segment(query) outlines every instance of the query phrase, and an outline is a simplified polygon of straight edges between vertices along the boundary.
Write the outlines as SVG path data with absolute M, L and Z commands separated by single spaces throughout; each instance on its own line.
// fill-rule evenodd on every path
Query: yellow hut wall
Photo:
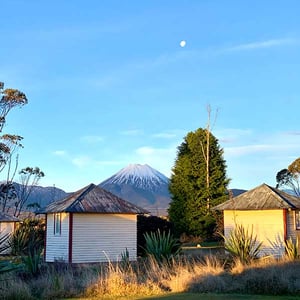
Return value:
M 253 234 L 257 236 L 257 240 L 263 243 L 263 246 L 261 251 L 261 255 L 269 255 L 282 256 L 284 253 L 285 219 L 283 210 L 224 210 L 224 234 L 226 238 L 237 224 L 242 225 L 247 229 L 247 228 L 251 231 L 253 228 Z

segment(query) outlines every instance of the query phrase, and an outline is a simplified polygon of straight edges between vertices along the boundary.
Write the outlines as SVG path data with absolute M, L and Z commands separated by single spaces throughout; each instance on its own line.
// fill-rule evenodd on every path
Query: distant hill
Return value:
M 168 188 L 169 184 L 169 179 L 163 174 L 148 165 L 130 164 L 99 184 L 99 186 L 126 200 L 147 210 L 154 215 L 167 215 L 167 211 L 171 198 Z M 55 187 L 50 187 L 34 186 L 34 187 L 26 205 L 33 203 L 38 203 L 42 209 L 51 202 L 65 198 L 70 194 L 59 188 Z M 234 197 L 246 191 L 242 189 L 231 189 L 232 196 Z M 20 190 L 20 184 L 14 183 L 15 189 Z
M 163 174 L 146 164 L 145 165 L 135 164 L 130 164 L 106 180 L 100 183 L 99 186 L 126 200 L 131 202 L 147 210 L 156 215 L 166 215 L 169 204 L 171 200 L 170 194 L 168 189 L 169 183 L 169 179 Z
M 231 192 L 233 197 L 235 197 L 247 191 L 248 190 L 240 189 L 230 189 Z
M 36 186 L 29 197 L 29 203 L 34 203 L 34 202 L 38 203 L 41 207 L 45 207 L 46 206 L 50 203 L 54 201 L 62 199 L 66 197 L 70 194 L 59 188 L 53 187 L 46 187 Z
M 48 205 L 50 203 L 54 201 L 59 200 L 70 194 L 68 193 L 67 193 L 61 189 L 55 187 L 51 187 L 33 186 L 32 192 L 31 193 L 26 204 L 27 205 L 32 203 L 36 203 L 40 205 L 40 207 L 44 207 Z M 20 184 L 14 182 L 14 186 L 17 191 L 20 190 Z

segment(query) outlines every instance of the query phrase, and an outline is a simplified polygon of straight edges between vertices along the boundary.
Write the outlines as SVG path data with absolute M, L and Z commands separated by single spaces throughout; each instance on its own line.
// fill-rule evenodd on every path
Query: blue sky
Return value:
M 23 108 L 12 111 L 8 117 L 5 132 L 18 134 L 24 137 L 24 148 L 19 151 L 19 167 L 38 166 L 47 174 L 40 183 L 43 187 L 54 185 L 68 191 L 74 191 L 92 182 L 98 184 L 130 163 L 146 163 L 169 177 L 175 160 L 177 148 L 187 133 L 207 124 L 207 104 L 211 106 L 213 119 L 217 110 L 213 133 L 219 140 L 227 165 L 227 173 L 231 180 L 230 187 L 249 189 L 264 183 L 274 185 L 276 173 L 300 156 L 300 126 L 299 122 L 300 100 L 300 2 L 295 0 L 278 1 L 224 1 L 220 0 L 174 1 L 75 1 L 19 1 L 1 1 L 0 36 L 0 80 L 8 87 L 17 88 L 26 93 L 29 103 Z M 186 47 L 180 47 L 180 40 L 186 40 Z

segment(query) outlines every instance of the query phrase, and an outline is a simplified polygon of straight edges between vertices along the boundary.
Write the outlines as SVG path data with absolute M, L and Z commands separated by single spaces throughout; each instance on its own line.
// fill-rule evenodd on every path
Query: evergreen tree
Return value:
M 199 235 L 206 239 L 212 237 L 216 226 L 216 213 L 210 210 L 212 207 L 228 199 L 227 187 L 229 180 L 226 175 L 226 165 L 223 156 L 223 151 L 220 147 L 216 138 L 206 129 L 201 128 L 193 132 L 188 133 L 183 142 L 178 148 L 177 158 L 174 167 L 173 166 L 169 189 L 171 194 L 172 200 L 170 204 L 169 213 L 170 221 L 172 221 L 178 234 L 184 233 L 194 235 Z M 204 149 L 208 149 L 207 153 Z M 207 177 L 207 169 L 209 173 Z

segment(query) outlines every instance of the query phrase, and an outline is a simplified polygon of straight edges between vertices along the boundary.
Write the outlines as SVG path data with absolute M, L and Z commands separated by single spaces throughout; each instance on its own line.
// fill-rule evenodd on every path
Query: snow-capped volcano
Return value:
M 136 187 L 147 190 L 154 190 L 160 187 L 160 185 L 169 184 L 169 179 L 164 175 L 158 171 L 146 164 L 145 165 L 137 164 L 131 164 L 126 167 L 122 169 L 114 175 L 101 183 L 101 185 L 110 184 L 126 184 L 133 185 Z
M 169 180 L 166 176 L 148 165 L 134 164 L 130 164 L 106 180 L 99 184 L 99 186 L 109 191 L 122 198 L 151 211 L 152 212 L 163 211 L 165 212 L 170 201 L 170 195 L 168 190 Z

